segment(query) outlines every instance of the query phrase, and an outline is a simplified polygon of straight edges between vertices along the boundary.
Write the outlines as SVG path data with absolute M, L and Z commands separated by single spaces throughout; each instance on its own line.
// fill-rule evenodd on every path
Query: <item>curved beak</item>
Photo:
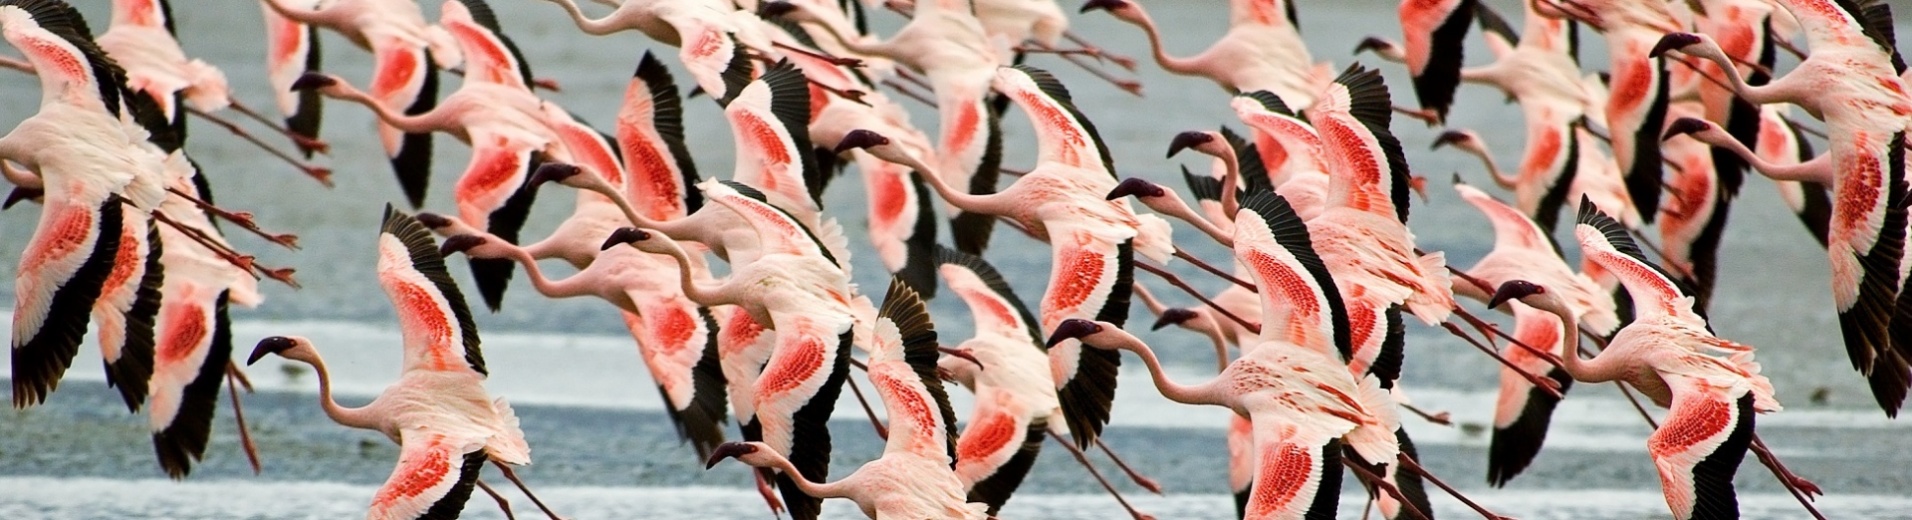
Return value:
M 867 148 L 875 146 L 887 145 L 891 142 L 888 138 L 874 131 L 863 129 L 856 129 L 845 134 L 834 149 L 833 153 L 842 153 L 849 150 Z
M 1158 330 L 1171 325 L 1178 325 L 1196 317 L 1198 314 L 1194 311 L 1190 309 L 1177 307 L 1164 310 L 1153 325 L 1151 325 L 1151 330 Z
M 649 233 L 639 229 L 631 227 L 623 227 L 615 230 L 606 240 L 601 246 L 600 250 L 607 250 L 618 245 L 634 243 L 638 241 L 649 239 Z
M 334 86 L 339 83 L 338 79 L 323 73 L 313 72 L 307 72 L 293 82 L 289 89 L 292 91 L 307 91 Z
M 540 166 L 533 174 L 528 182 L 528 189 L 534 189 L 546 182 L 562 182 L 583 172 L 580 166 L 559 162 L 549 162 Z
M 729 458 L 734 458 L 757 452 L 757 447 L 753 445 L 741 442 L 727 442 L 717 447 L 711 454 L 706 462 L 706 470 L 710 469 L 723 460 Z
M 1489 308 L 1497 308 L 1507 301 L 1519 299 L 1534 294 L 1537 287 L 1531 283 L 1519 280 L 1510 280 L 1500 285 L 1488 302 Z
M 271 336 L 263 339 L 257 343 L 253 352 L 248 356 L 246 364 L 250 366 L 269 354 L 278 354 L 291 348 L 297 344 L 290 338 L 283 336 Z
M 415 217 L 421 224 L 431 229 L 440 229 L 451 225 L 451 220 L 445 216 L 429 212 L 420 212 Z
M 1696 133 L 1709 130 L 1713 127 L 1712 123 L 1702 119 L 1686 117 L 1678 119 L 1668 126 L 1662 136 L 1662 142 L 1668 141 L 1675 137 Z
M 1184 149 L 1192 148 L 1210 143 L 1215 139 L 1214 135 L 1207 132 L 1195 131 L 1188 131 L 1177 134 L 1171 141 L 1166 157 L 1172 157 L 1176 155 Z
M 785 1 L 773 1 L 761 4 L 756 13 L 758 17 L 766 20 L 778 18 L 797 10 L 799 8 L 794 3 Z
M 455 253 L 461 253 L 483 244 L 488 240 L 484 237 L 478 235 L 464 234 L 446 238 L 441 244 L 439 250 L 441 257 L 448 257 Z
M 1071 318 L 1061 322 L 1045 343 L 1045 348 L 1052 348 L 1068 339 L 1079 339 L 1102 331 L 1102 327 L 1094 322 L 1087 320 Z
M 1086 13 L 1095 10 L 1113 10 L 1119 8 L 1126 7 L 1127 3 L 1125 0 L 1089 0 L 1082 5 L 1079 9 L 1078 13 Z
M 1464 132 L 1456 130 L 1448 130 L 1440 134 L 1433 142 L 1430 146 L 1429 150 L 1435 150 L 1445 146 L 1456 145 L 1471 139 L 1470 135 Z
M 1135 196 L 1144 198 L 1153 197 L 1159 197 L 1165 195 L 1166 191 L 1160 186 L 1140 178 L 1129 178 L 1122 181 L 1106 195 L 1106 200 L 1116 200 L 1124 197 Z
M 1649 53 L 1649 57 L 1658 58 L 1668 51 L 1683 49 L 1689 46 L 1701 43 L 1701 39 L 1697 34 L 1677 32 L 1667 34 L 1659 40 Z

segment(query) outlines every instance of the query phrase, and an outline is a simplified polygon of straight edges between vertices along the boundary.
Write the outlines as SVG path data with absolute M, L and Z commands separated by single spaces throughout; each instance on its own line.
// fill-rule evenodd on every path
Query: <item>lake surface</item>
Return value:
M 128 416 L 101 382 L 97 350 L 84 349 L 65 385 L 41 408 L 0 412 L 0 518 L 332 518 L 357 516 L 395 461 L 396 448 L 377 435 L 332 425 L 313 405 L 311 376 L 266 361 L 250 371 L 261 392 L 247 398 L 247 415 L 267 462 L 265 474 L 253 476 L 240 455 L 224 402 L 206 462 L 184 484 L 166 481 L 153 462 L 143 418 Z M 492 392 L 516 403 L 538 462 L 522 473 L 559 512 L 578 518 L 765 518 L 739 464 L 705 472 L 663 417 L 656 392 L 613 308 L 595 300 L 544 301 L 519 277 L 499 314 L 480 313 Z M 1845 357 L 1830 301 L 1825 256 L 1779 201 L 1770 183 L 1756 178 L 1746 185 L 1726 233 L 1712 323 L 1721 336 L 1753 344 L 1787 411 L 1758 418 L 1761 435 L 1795 469 L 1829 491 L 1818 503 L 1831 518 L 1912 518 L 1912 427 L 1883 418 Z M 373 280 L 374 240 L 382 205 L 402 201 L 362 108 L 333 103 L 324 124 L 337 186 L 329 191 L 211 125 L 196 121 L 189 148 L 211 177 L 222 205 L 256 212 L 263 227 L 300 234 L 304 249 L 288 252 L 242 236 L 234 242 L 267 264 L 297 267 L 303 291 L 267 284 L 265 306 L 234 312 L 236 350 L 275 333 L 310 335 L 324 351 L 346 402 L 362 403 L 397 376 L 397 336 L 389 304 Z M 1490 508 L 1519 518 L 1657 518 L 1666 515 L 1644 440 L 1650 430 L 1611 386 L 1579 386 L 1556 414 L 1545 453 L 1504 491 L 1482 482 L 1498 365 L 1440 330 L 1411 324 L 1404 384 L 1421 408 L 1450 411 L 1458 428 L 1408 420 L 1428 467 Z M 1158 498 L 1118 478 L 1118 486 L 1143 509 L 1162 518 L 1220 518 L 1233 512 L 1225 487 L 1224 410 L 1171 405 L 1151 391 L 1143 370 L 1125 370 L 1108 441 L 1167 490 Z M 1133 98 L 1051 56 L 1030 61 L 1061 76 L 1114 151 L 1118 172 L 1180 187 L 1177 163 L 1206 167 L 1198 158 L 1161 159 L 1175 132 L 1238 124 L 1223 92 L 1205 80 L 1168 76 L 1143 60 L 1144 99 Z M 578 33 L 557 8 L 535 0 L 495 0 L 495 8 L 539 75 L 559 80 L 566 90 L 548 98 L 602 125 L 610 120 L 638 57 L 645 49 L 676 55 L 634 33 L 592 38 Z M 1422 249 L 1445 251 L 1451 264 L 1470 265 L 1492 245 L 1485 219 L 1455 196 L 1446 181 L 1454 172 L 1485 186 L 1486 177 L 1472 156 L 1425 148 L 1439 132 L 1403 118 L 1394 124 L 1416 173 L 1430 179 L 1429 200 L 1414 202 L 1412 225 Z M 187 52 L 222 67 L 245 102 L 269 110 L 259 12 L 252 1 L 173 2 Z M 1005 518 L 1111 518 L 1120 509 L 1052 442 Z M 1390 2 L 1302 2 L 1303 31 L 1317 58 L 1345 66 L 1355 43 L 1366 34 L 1399 35 Z M 1517 164 L 1522 126 L 1518 109 L 1487 88 L 1464 87 L 1449 125 L 1479 130 L 1505 165 Z M 1196 54 L 1226 28 L 1225 3 L 1150 3 L 1175 55 Z M 884 286 L 883 272 L 864 240 L 861 183 L 852 171 L 832 185 L 824 204 L 852 233 L 857 280 L 865 289 Z M 686 118 L 690 149 L 705 176 L 729 177 L 730 134 L 712 102 L 692 100 Z M 987 255 L 1027 297 L 1040 292 L 1048 269 L 1048 246 L 1000 232 Z M 1750 456 L 1738 479 L 1747 518 L 1800 519 L 1804 513 Z M 1207 341 L 1183 331 L 1140 332 L 1184 381 L 1213 372 Z M 833 425 L 839 444 L 833 467 L 839 476 L 881 451 L 866 422 L 847 400 Z M 1076 18 L 1076 30 L 1123 54 L 1147 57 L 1141 32 L 1099 14 Z M 428 209 L 450 212 L 449 188 L 468 160 L 468 147 L 441 135 Z M 0 265 L 14 266 L 36 222 L 35 209 L 24 207 L 0 214 Z M 325 68 L 363 86 L 371 68 L 366 53 L 327 33 Z M 0 122 L 15 122 L 35 110 L 36 81 L 0 71 L 0 85 L 16 102 L 0 106 Z M 1014 110 L 1004 123 L 1009 168 L 1026 168 L 1033 160 L 1033 137 L 1025 119 Z M 946 297 L 931 306 L 946 342 L 969 335 L 968 309 Z M 544 196 L 525 235 L 542 237 L 570 212 L 570 196 Z M 1413 97 L 1400 65 L 1379 64 L 1403 104 Z M 1176 231 L 1203 258 L 1225 258 L 1188 228 Z M 107 1 L 76 2 L 98 29 L 107 22 Z M 1344 491 L 1342 517 L 1354 518 L 1366 497 L 1352 487 Z M 1212 292 L 1223 283 L 1177 264 L 1184 277 Z M 473 518 L 501 517 L 482 497 L 467 507 Z M 1469 516 L 1457 502 L 1436 494 L 1438 513 Z M 935 113 L 912 104 L 916 125 L 934 131 Z M 1145 277 L 1156 293 L 1181 303 L 1192 301 Z M 877 12 L 876 25 L 887 34 L 901 19 Z M 830 504 L 831 517 L 857 516 L 846 502 Z M 1591 35 L 1586 64 L 1605 64 Z M 11 301 L 11 278 L 0 280 L 0 301 Z M 1487 51 L 1474 42 L 1469 63 L 1480 63 Z M 470 288 L 462 262 L 452 262 L 456 278 Z M 536 516 L 528 501 L 516 499 L 519 513 Z M 1517 17 L 1517 4 L 1488 2 Z M 960 411 L 968 408 L 968 395 L 955 391 Z

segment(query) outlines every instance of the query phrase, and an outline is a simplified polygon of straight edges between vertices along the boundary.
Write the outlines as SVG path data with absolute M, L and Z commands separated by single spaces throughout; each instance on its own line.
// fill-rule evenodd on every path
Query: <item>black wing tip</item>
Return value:
M 1265 110 L 1286 116 L 1293 117 L 1297 117 L 1296 114 L 1279 95 L 1267 90 L 1259 90 L 1240 94 L 1240 96 L 1249 98 L 1260 104 Z

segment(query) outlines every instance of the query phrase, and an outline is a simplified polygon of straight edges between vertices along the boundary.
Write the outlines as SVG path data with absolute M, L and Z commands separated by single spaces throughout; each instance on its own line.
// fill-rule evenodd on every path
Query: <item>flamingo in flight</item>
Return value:
M 1686 135 L 1739 157 L 1757 172 L 1773 172 L 1773 176 L 1784 177 L 1787 170 L 1809 163 L 1815 158 L 1809 142 L 1805 141 L 1797 126 L 1785 120 L 1778 105 L 1762 106 L 1760 132 L 1757 149 L 1752 149 L 1715 123 L 1701 119 L 1681 119 L 1669 124 L 1665 139 Z M 1781 193 L 1782 198 L 1822 246 L 1826 245 L 1832 202 L 1826 186 L 1815 181 L 1788 181 L 1775 179 L 1774 183 Z
M 851 499 L 869 518 L 941 518 L 975 520 L 989 518 L 986 504 L 966 500 L 963 483 L 952 468 L 956 454 L 954 414 L 937 373 L 938 351 L 934 326 L 920 298 L 904 284 L 894 278 L 876 322 L 867 373 L 890 414 L 884 454 L 834 483 L 804 476 L 794 479 L 793 486 L 810 497 Z M 707 468 L 731 457 L 754 467 L 777 469 L 785 475 L 800 474 L 799 467 L 780 451 L 763 442 L 725 443 L 710 457 Z
M 199 115 L 221 126 L 283 160 L 324 184 L 329 185 L 330 169 L 304 164 L 213 113 L 229 108 L 258 121 L 285 135 L 309 157 L 312 152 L 326 150 L 326 144 L 296 131 L 282 128 L 234 98 L 223 72 L 202 60 L 187 58 L 176 37 L 170 4 L 167 0 L 114 0 L 112 7 L 112 19 L 108 29 L 96 38 L 100 47 L 126 71 L 127 85 L 132 92 L 151 97 L 168 123 L 178 127 L 177 131 L 184 133 L 184 105 L 189 106 Z
M 208 246 L 198 243 L 195 234 L 222 246 L 227 244 L 208 212 L 182 197 L 167 197 L 157 211 L 179 224 L 157 227 L 164 246 L 157 258 L 165 273 L 155 325 L 156 338 L 147 409 L 153 442 L 160 466 L 174 479 L 186 477 L 193 462 L 204 456 L 222 378 L 231 364 L 232 334 L 228 310 L 231 305 L 254 307 L 263 301 L 255 277 L 238 268 Z M 167 188 L 193 194 L 198 201 L 212 198 L 202 173 L 180 152 L 166 157 Z M 250 443 L 242 442 L 256 464 Z
M 1623 170 L 1630 196 L 1644 223 L 1652 223 L 1659 205 L 1663 170 L 1662 158 L 1654 140 L 1665 124 L 1670 95 L 1667 69 L 1654 48 L 1659 38 L 1666 33 L 1680 31 L 1683 27 L 1667 3 L 1624 0 L 1530 0 L 1534 13 L 1545 17 L 1577 20 L 1601 32 L 1608 44 L 1612 88 L 1604 112 L 1611 139 L 1614 158 Z
M 727 2 L 715 2 L 704 0 L 625 0 L 615 4 L 616 9 L 604 17 L 596 19 L 588 18 L 574 0 L 546 0 L 561 7 L 582 33 L 594 35 L 605 35 L 627 30 L 638 30 L 654 41 L 679 48 L 679 58 L 699 87 L 717 99 L 727 99 L 734 87 L 726 83 L 725 75 L 749 70 L 750 65 L 743 57 L 743 49 L 737 37 L 739 28 L 733 16 L 737 11 Z M 759 48 L 759 52 L 769 52 L 768 48 Z
M 1174 247 L 1169 243 L 1167 223 L 1156 216 L 1135 214 L 1125 201 L 1102 198 L 1116 183 L 1107 151 L 1093 127 L 1073 106 L 1067 90 L 1048 73 L 1025 66 L 998 69 L 995 88 L 1030 113 L 1038 135 L 1038 165 L 1003 190 L 979 196 L 955 189 L 934 172 L 923 176 L 943 199 L 962 210 L 1007 219 L 1053 247 L 1050 283 L 1042 299 L 1040 315 L 1045 331 L 1069 317 L 1089 317 L 1111 322 L 1126 321 L 1134 254 L 1139 253 L 1158 262 L 1166 262 Z M 1049 347 L 1052 375 L 1060 392 L 1063 411 L 1078 447 L 1087 448 L 1107 421 L 1119 360 L 1113 351 L 1083 348 L 1075 341 L 1066 341 Z M 936 171 L 901 152 L 885 136 L 864 130 L 846 138 L 839 148 L 862 147 L 885 159 L 916 163 L 917 172 Z
M 416 116 L 436 108 L 439 86 L 438 69 L 457 66 L 465 60 L 461 44 L 445 28 L 428 22 L 416 0 L 263 0 L 268 37 L 267 52 L 268 77 L 279 96 L 277 101 L 291 128 L 316 137 L 320 121 L 320 96 L 294 88 L 306 74 L 316 72 L 321 61 L 317 29 L 330 29 L 373 55 L 375 63 L 370 84 L 372 89 L 365 102 L 392 112 Z M 379 137 L 402 190 L 413 208 L 423 204 L 429 179 L 433 144 L 429 131 L 406 131 L 382 117 L 377 123 Z
M 1637 300 L 1635 320 L 1617 333 L 1605 349 L 1592 359 L 1582 360 L 1577 354 L 1580 335 L 1572 334 L 1562 368 L 1578 382 L 1624 381 L 1669 410 L 1668 416 L 1649 438 L 1647 446 L 1660 476 L 1669 508 L 1676 519 L 1737 517 L 1738 507 L 1732 478 L 1753 440 L 1754 414 L 1779 411 L 1771 385 L 1753 359 L 1753 347 L 1714 336 L 1704 319 L 1691 311 L 1692 300 L 1657 266 L 1648 262 L 1623 227 L 1583 201 L 1575 233 L 1584 253 L 1616 275 Z M 1573 330 L 1578 322 L 1569 304 L 1548 287 L 1522 280 L 1511 280 L 1498 287 L 1489 305 L 1515 300 L 1556 315 L 1562 330 Z
M 1174 57 L 1165 52 L 1159 28 L 1139 3 L 1126 0 L 1088 0 L 1079 11 L 1105 10 L 1119 20 L 1142 28 L 1149 40 L 1152 54 L 1157 64 L 1170 73 L 1207 78 L 1229 93 L 1272 90 L 1298 102 L 1310 101 L 1327 73 L 1315 65 L 1300 37 L 1295 21 L 1295 4 L 1289 0 L 1231 0 L 1229 31 L 1200 54 L 1190 57 Z
M 1604 337 L 1620 325 L 1613 298 L 1593 279 L 1573 271 L 1555 250 L 1549 236 L 1535 222 L 1516 209 L 1471 186 L 1456 183 L 1458 195 L 1487 217 L 1495 232 L 1494 249 L 1468 269 L 1464 282 L 1454 285 L 1455 293 L 1486 303 L 1501 284 L 1518 279 L 1546 286 L 1569 307 L 1576 323 L 1570 334 L 1584 330 Z M 1510 368 L 1501 371 L 1489 451 L 1487 482 L 1500 487 L 1526 469 L 1543 446 L 1553 411 L 1561 398 L 1539 389 Z M 1559 350 L 1565 339 L 1556 317 L 1517 301 L 1507 305 L 1515 317 L 1514 337 L 1525 344 L 1556 356 L 1573 355 Z M 1542 374 L 1556 382 L 1562 395 L 1571 388 L 1573 380 L 1550 359 L 1544 359 L 1524 349 L 1508 347 L 1501 353 L 1527 373 Z
M 955 356 L 944 357 L 937 366 L 948 378 L 970 389 L 976 396 L 974 411 L 957 442 L 955 471 L 969 493 L 969 500 L 986 504 L 990 515 L 997 514 L 1022 482 L 1038 457 L 1045 433 L 1060 441 L 1063 418 L 1046 356 L 1035 328 L 1037 321 L 999 272 L 983 259 L 939 245 L 936 255 L 939 274 L 950 292 L 965 302 L 975 321 L 976 334 L 956 347 L 970 354 L 975 362 Z M 1073 444 L 1061 443 L 1134 518 L 1149 518 L 1132 507 Z
M 1400 452 L 1391 431 L 1381 435 L 1362 433 L 1382 424 L 1371 404 L 1386 400 L 1375 379 L 1357 385 L 1343 361 L 1349 348 L 1346 314 L 1329 273 L 1312 250 L 1306 226 L 1278 196 L 1263 193 L 1251 196 L 1235 219 L 1235 253 L 1261 288 L 1263 333 L 1215 379 L 1199 385 L 1183 385 L 1167 379 L 1150 347 L 1114 323 L 1075 319 L 1065 320 L 1049 338 L 1051 343 L 1074 337 L 1096 349 L 1127 350 L 1137 353 L 1152 372 L 1156 386 L 1166 398 L 1182 403 L 1222 406 L 1250 419 L 1255 454 L 1259 460 L 1243 518 L 1332 517 L 1338 500 L 1341 472 L 1332 468 L 1339 463 L 1344 439 L 1364 460 L 1393 461 Z
M 1424 113 L 1431 115 L 1431 122 L 1443 121 L 1453 102 L 1456 90 L 1465 77 L 1462 73 L 1464 41 L 1472 18 L 1480 7 L 1478 0 L 1402 0 L 1397 10 L 1405 44 L 1397 45 L 1377 37 L 1368 37 L 1355 50 L 1375 50 L 1389 59 L 1405 63 L 1412 79 L 1418 100 Z
M 1901 250 L 1906 238 L 1906 121 L 1912 118 L 1912 103 L 1901 77 L 1904 63 L 1879 30 L 1884 21 L 1866 15 L 1890 10 L 1848 11 L 1853 5 L 1829 0 L 1783 0 L 1804 29 L 1812 53 L 1792 71 L 1762 86 L 1750 86 L 1709 35 L 1668 31 L 1653 51 L 1673 51 L 1718 63 L 1737 96 L 1753 104 L 1791 103 L 1826 121 L 1831 138 L 1828 152 L 1810 161 L 1760 171 L 1775 180 L 1810 181 L 1833 188 L 1833 205 L 1827 235 L 1834 301 L 1849 356 L 1855 369 L 1868 378 L 1874 398 L 1888 416 L 1896 416 L 1912 383 L 1912 339 L 1900 341 L 1912 323 L 1895 323 L 1896 309 L 1912 303 L 1900 303 L 1906 259 Z M 1690 124 L 1681 130 L 1698 130 Z
M 97 320 L 109 384 L 118 387 L 130 411 L 145 401 L 152 360 L 151 316 L 156 310 L 159 269 L 153 260 L 149 214 L 165 196 L 160 179 L 160 157 L 146 148 L 144 130 L 131 123 L 123 73 L 92 41 L 83 18 L 66 3 L 47 0 L 14 0 L 0 3 L 0 32 L 40 73 L 42 96 L 40 110 L 0 138 L 0 157 L 25 168 L 8 174 L 11 181 L 47 192 L 39 223 L 16 270 L 12 352 L 13 405 L 18 408 L 40 404 L 59 384 L 91 322 Z
M 314 343 L 300 336 L 274 336 L 262 339 L 247 359 L 250 365 L 270 354 L 312 366 L 319 378 L 321 406 L 327 417 L 344 426 L 377 431 L 401 446 L 399 464 L 373 497 L 367 518 L 419 518 L 456 516 L 469 498 L 484 464 L 489 460 L 554 519 L 559 518 L 530 493 L 507 465 L 528 465 L 531 453 L 512 408 L 501 398 L 492 399 L 482 387 L 488 372 L 480 347 L 478 331 L 460 290 L 450 277 L 428 230 L 412 217 L 387 207 L 379 236 L 377 270 L 380 284 L 398 312 L 403 344 L 401 377 L 368 405 L 347 408 L 333 400 L 328 370 Z
M 988 193 L 996 191 L 1000 162 L 1000 138 L 996 117 L 986 101 L 999 62 L 970 0 L 941 0 L 916 4 L 910 21 L 887 40 L 873 41 L 849 37 L 828 24 L 822 25 L 839 44 L 856 54 L 887 58 L 926 76 L 934 94 L 939 116 L 939 130 L 935 145 L 936 157 L 927 163 L 936 166 L 933 170 L 917 169 L 926 175 L 932 171 L 949 185 L 961 187 L 965 193 Z M 973 214 L 952 202 L 951 231 L 959 250 L 979 255 L 986 246 L 994 221 L 989 215 Z M 768 2 L 762 7 L 766 13 L 776 13 L 800 21 L 818 21 L 826 18 L 809 2 Z
M 747 440 L 759 441 L 777 453 L 795 457 L 796 475 L 787 471 L 775 476 L 784 501 L 794 518 L 814 519 L 821 508 L 818 499 L 803 492 L 799 478 L 815 482 L 827 476 L 831 434 L 825 426 L 847 374 L 854 313 L 847 274 L 808 228 L 780 208 L 766 201 L 763 193 L 743 184 L 707 181 L 701 185 L 706 201 L 720 204 L 743 216 L 761 240 L 761 255 L 748 263 L 734 264 L 731 273 L 716 286 L 694 279 L 689 257 L 678 243 L 659 232 L 623 227 L 606 239 L 605 249 L 626 243 L 643 252 L 668 255 L 678 262 L 680 284 L 685 297 L 701 305 L 737 305 L 756 323 L 775 332 L 768 354 L 744 352 L 727 355 L 766 359 L 750 388 L 740 394 L 733 389 L 733 399 L 752 404 L 751 415 L 739 412 Z
M 533 194 L 524 188 L 526 179 L 545 161 L 589 164 L 601 171 L 621 170 L 614 153 L 600 135 L 575 121 L 565 112 L 531 92 L 532 76 L 510 40 L 503 35 L 489 7 L 480 0 L 447 0 L 441 8 L 441 21 L 462 49 L 466 71 L 464 84 L 434 108 L 416 115 L 399 113 L 334 76 L 317 73 L 304 75 L 293 87 L 364 105 L 386 123 L 408 133 L 446 132 L 473 146 L 472 158 L 454 190 L 460 220 L 515 244 L 528 212 Z M 500 260 L 482 260 L 473 262 L 473 275 L 485 304 L 495 310 L 500 306 L 513 263 Z

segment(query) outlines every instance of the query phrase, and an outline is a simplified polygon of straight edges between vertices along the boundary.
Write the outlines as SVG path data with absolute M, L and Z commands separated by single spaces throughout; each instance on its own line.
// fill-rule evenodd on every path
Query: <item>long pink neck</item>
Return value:
M 373 430 L 382 430 L 382 424 L 371 410 L 369 405 L 364 407 L 348 407 L 341 405 L 334 400 L 331 382 L 328 369 L 322 358 L 315 351 L 308 355 L 293 359 L 305 362 L 314 368 L 320 385 L 319 396 L 320 403 L 325 414 L 337 423 L 349 427 Z
M 1158 27 L 1149 15 L 1145 12 L 1138 12 L 1139 19 L 1136 23 L 1143 29 L 1149 42 L 1153 59 L 1165 70 L 1172 73 L 1183 75 L 1195 74 L 1199 72 L 1195 64 L 1186 59 L 1169 55 L 1165 50 Z M 1139 5 L 1133 8 L 1140 10 Z
M 768 452 L 770 457 L 769 466 L 788 475 L 801 491 L 807 495 L 818 498 L 839 498 L 850 497 L 850 489 L 838 483 L 819 483 L 810 481 L 795 468 L 794 464 L 781 454 L 761 448 Z
M 438 126 L 432 116 L 436 111 L 418 115 L 409 115 L 395 110 L 362 91 L 346 86 L 335 98 L 363 105 L 370 109 L 385 123 L 406 133 L 425 133 L 439 130 Z
M 1220 405 L 1225 404 L 1213 394 L 1212 385 L 1187 386 L 1179 384 L 1169 379 L 1153 351 L 1137 337 L 1118 329 L 1115 335 L 1114 348 L 1130 351 L 1140 356 L 1150 372 L 1154 384 L 1163 396 L 1173 401 L 1186 404 L 1207 405 Z M 1097 348 L 1085 344 L 1080 348 Z

